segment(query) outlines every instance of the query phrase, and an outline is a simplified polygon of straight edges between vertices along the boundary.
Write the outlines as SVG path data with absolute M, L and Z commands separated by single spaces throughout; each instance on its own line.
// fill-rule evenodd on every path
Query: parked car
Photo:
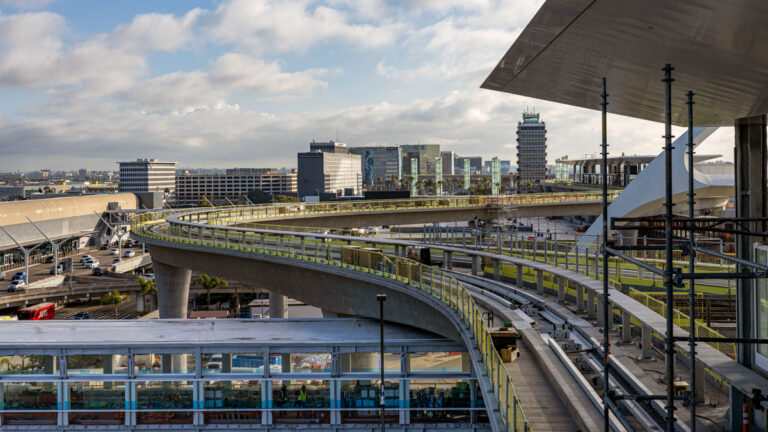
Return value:
M 18 290 L 23 289 L 27 286 L 26 285 L 25 281 L 23 279 L 19 279 L 11 282 L 7 290 L 9 292 L 15 292 Z
M 146 273 L 140 276 L 141 277 L 146 280 L 150 280 L 154 281 L 155 279 L 155 275 L 152 273 Z
M 126 251 L 125 251 L 123 256 L 126 257 L 134 257 L 136 253 L 132 250 L 128 250 Z
M 85 311 L 81 311 L 77 313 L 76 313 L 74 317 L 75 320 L 79 320 L 90 319 L 89 313 Z
M 54 261 L 54 256 L 50 255 L 52 256 L 47 257 L 45 263 L 53 263 Z
M 85 264 L 85 268 L 92 269 L 97 268 L 99 264 L 99 261 L 97 260 L 92 260 L 94 261 L 90 261 Z
M 112 255 L 119 255 L 119 251 L 120 252 L 118 248 L 114 248 L 110 250 L 109 254 Z
M 92 275 L 95 276 L 102 276 L 104 275 L 104 271 L 102 268 L 98 267 L 94 269 L 93 270 Z
M 0 280 L 6 280 L 7 276 L 5 272 L 0 272 Z
M 80 257 L 80 262 L 82 263 L 87 260 L 89 259 L 93 259 L 94 258 L 90 255 L 84 255 Z
M 106 244 L 102 244 L 99 249 L 102 250 L 108 250 L 110 246 L 109 245 L 109 244 L 104 243 Z
M 113 265 L 121 262 L 121 259 L 119 258 L 114 258 L 112 262 Z
M 12 281 L 21 280 L 27 279 L 26 278 L 26 273 L 24 272 L 16 272 L 12 278 Z

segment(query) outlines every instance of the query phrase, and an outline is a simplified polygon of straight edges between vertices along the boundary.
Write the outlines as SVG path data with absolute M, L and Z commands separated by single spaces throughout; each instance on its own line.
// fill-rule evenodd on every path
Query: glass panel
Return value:
M 290 356 L 290 372 L 295 373 L 330 373 L 332 364 L 330 353 L 292 353 Z
M 57 413 L 30 412 L 28 413 L 10 413 L 2 414 L 2 421 L 4 425 L 57 425 Z
M 70 375 L 87 374 L 127 374 L 127 355 L 94 354 L 96 355 L 75 355 L 67 356 L 67 373 Z
M 96 410 L 123 409 L 125 406 L 125 382 L 72 382 L 69 383 L 70 395 L 70 407 L 74 410 Z
M 202 363 L 203 373 L 207 374 L 226 373 L 247 373 L 262 374 L 264 370 L 264 356 L 260 353 L 238 353 L 234 354 L 224 353 L 204 353 L 202 356 Z M 279 354 L 270 356 L 270 365 L 278 367 L 278 373 L 281 362 L 281 357 Z
M 228 408 L 237 409 L 243 409 L 254 408 L 259 409 L 262 407 L 261 392 L 261 383 L 258 381 L 224 381 L 220 382 L 206 382 L 204 386 L 204 409 L 211 409 Z
M 137 404 L 137 409 L 157 410 L 164 409 L 189 409 L 193 408 L 193 392 L 191 383 L 183 382 L 136 382 Z
M 462 352 L 424 352 L 422 353 L 409 353 L 408 356 L 410 371 L 413 372 L 462 372 Z
M 217 411 L 215 412 L 203 412 L 203 415 L 205 424 L 262 424 L 262 411 Z
M 159 374 L 182 373 L 191 374 L 195 372 L 195 358 L 194 354 L 138 354 L 134 356 L 134 368 L 137 374 Z
M 3 395 L 3 405 L 0 409 L 13 410 L 53 410 L 57 409 L 57 384 L 54 382 L 44 382 L 40 383 L 2 383 Z
M 455 410 L 455 408 L 471 408 L 470 380 L 441 379 L 437 380 L 411 380 L 409 386 L 409 393 L 412 423 L 470 422 L 470 410 Z
M 380 403 L 380 380 L 351 380 L 341 382 L 341 417 L 342 423 L 380 423 L 380 412 L 378 408 Z M 399 380 L 386 380 L 384 384 L 385 406 L 393 409 L 385 411 L 385 423 L 399 423 L 399 412 L 395 408 L 400 408 L 399 391 Z
M 330 408 L 330 381 L 325 380 L 321 381 L 313 380 L 277 380 L 272 382 L 272 404 L 273 408 L 289 408 L 296 409 L 319 408 Z
M 18 355 L 16 356 L 4 356 L 0 357 L 0 374 L 56 374 L 59 369 L 58 359 L 56 356 L 42 355 Z
M 341 372 L 379 372 L 380 357 L 379 353 L 350 353 L 348 354 L 341 354 L 339 357 Z M 385 368 L 385 372 L 400 372 L 400 353 L 384 353 Z
M 125 412 L 113 412 L 97 411 L 95 412 L 69 412 L 69 424 L 76 425 L 125 425 Z

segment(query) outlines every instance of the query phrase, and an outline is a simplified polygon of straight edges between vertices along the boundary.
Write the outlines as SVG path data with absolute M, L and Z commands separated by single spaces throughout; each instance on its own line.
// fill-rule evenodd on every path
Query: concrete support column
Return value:
M 463 372 L 471 372 L 471 358 L 468 352 L 462 352 L 461 355 L 461 359 L 462 363 L 461 370 Z
M 187 318 L 187 310 L 189 295 L 189 288 L 192 271 L 189 269 L 184 269 L 169 265 L 153 259 L 153 266 L 156 277 L 157 296 L 158 300 L 159 316 L 162 319 L 179 318 Z
M 587 318 L 590 319 L 594 319 L 595 317 L 595 311 L 596 303 L 595 298 L 596 296 L 594 292 L 588 289 L 587 294 Z
M 477 276 L 479 273 L 479 269 L 481 264 L 479 256 L 473 256 L 471 257 L 472 263 L 472 267 L 471 271 L 472 275 Z
M 500 264 L 499 260 L 495 259 L 493 261 L 494 274 L 493 272 L 494 280 L 500 280 Z
M 706 387 L 706 371 L 704 365 L 697 361 L 694 377 L 696 390 L 696 403 L 705 403 L 705 395 L 704 391 Z
M 558 301 L 561 302 L 565 302 L 566 297 L 565 288 L 565 279 L 563 278 L 558 277 L 557 279 L 558 285 Z
M 596 296 L 597 301 L 596 314 L 596 318 L 597 326 L 601 327 L 604 326 L 605 320 L 605 318 L 603 314 L 603 310 L 602 306 L 601 299 L 602 296 Z
M 642 344 L 641 359 L 649 359 L 653 358 L 652 355 L 652 333 L 650 327 L 646 326 L 647 325 L 642 325 L 641 336 L 642 340 Z
M 543 272 L 540 270 L 536 270 L 536 283 L 537 293 L 539 294 L 543 294 L 544 292 L 544 287 Z
M 523 266 L 520 264 L 516 264 L 516 284 L 517 286 L 522 288 L 524 283 L 523 276 Z
M 230 353 L 223 353 L 222 356 L 222 363 L 221 372 L 224 373 L 231 373 L 232 369 L 232 354 Z
M 452 252 L 444 252 L 444 267 L 449 270 L 453 270 L 452 257 Z
M 288 314 L 287 297 L 276 293 L 271 291 L 269 294 L 269 310 L 270 318 L 287 318 Z
M 291 366 L 290 353 L 285 353 L 281 354 L 281 372 L 284 373 L 290 373 L 291 371 Z M 266 362 L 264 367 L 268 367 L 270 366 L 266 366 Z
M 628 311 L 622 311 L 622 341 L 629 344 L 632 340 L 631 327 L 631 316 Z
M 578 285 L 576 289 L 577 296 L 576 307 L 576 312 L 580 312 L 584 311 L 585 307 L 584 302 L 584 293 L 585 289 L 582 285 Z
M 49 355 L 44 355 L 43 357 L 44 361 L 44 365 L 43 366 L 44 370 L 44 374 L 48 374 L 48 375 L 56 373 L 56 369 L 55 364 L 54 357 Z
M 766 187 L 768 156 L 768 137 L 766 131 L 766 114 L 737 119 L 734 122 L 735 140 L 735 199 L 736 217 L 746 217 L 755 218 L 768 216 L 768 191 Z M 739 279 L 736 286 L 737 338 L 755 338 L 753 326 L 757 320 L 755 316 L 756 308 L 753 300 L 753 290 L 752 279 Z M 760 238 L 739 234 L 736 238 L 736 257 L 751 261 L 753 243 Z M 756 345 L 748 344 L 737 344 L 737 356 L 739 363 L 753 369 Z M 745 402 L 744 395 L 731 389 L 731 413 L 741 413 Z M 731 430 L 738 430 L 741 426 L 741 420 L 738 415 L 731 415 Z M 765 223 L 758 223 L 752 228 L 759 232 L 766 231 Z M 737 263 L 736 272 L 742 272 L 748 269 Z

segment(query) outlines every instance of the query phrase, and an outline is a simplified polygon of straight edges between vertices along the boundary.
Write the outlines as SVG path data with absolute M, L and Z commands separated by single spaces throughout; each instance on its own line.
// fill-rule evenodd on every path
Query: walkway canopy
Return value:
M 673 65 L 673 123 L 683 127 L 687 121 L 684 93 L 690 89 L 696 93 L 696 126 L 723 126 L 733 124 L 734 119 L 768 113 L 768 2 L 764 0 L 547 0 L 483 84 L 483 88 L 592 109 L 600 109 L 601 78 L 606 77 L 610 99 L 609 112 L 654 121 L 663 121 L 663 101 L 662 68 L 667 62 Z

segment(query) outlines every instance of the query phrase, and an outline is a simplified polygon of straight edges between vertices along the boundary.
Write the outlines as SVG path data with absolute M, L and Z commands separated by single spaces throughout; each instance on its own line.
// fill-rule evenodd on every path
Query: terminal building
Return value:
M 167 198 L 173 193 L 175 186 L 175 172 L 176 162 L 162 162 L 155 159 L 150 159 L 146 158 L 127 162 L 118 162 L 119 166 L 119 179 L 118 192 L 163 192 Z

